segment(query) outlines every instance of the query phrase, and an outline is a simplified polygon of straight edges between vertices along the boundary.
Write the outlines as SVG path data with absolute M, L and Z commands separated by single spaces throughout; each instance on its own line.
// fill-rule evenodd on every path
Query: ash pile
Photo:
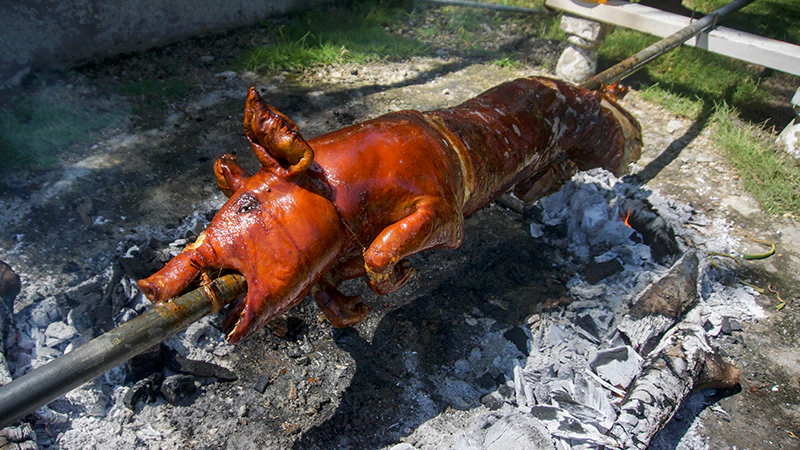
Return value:
M 737 384 L 738 372 L 715 351 L 714 341 L 765 315 L 755 301 L 756 291 L 729 282 L 732 272 L 707 258 L 707 252 L 732 253 L 738 243 L 728 235 L 726 222 L 712 222 L 685 205 L 600 170 L 579 173 L 560 190 L 526 211 L 524 234 L 519 228 L 520 216 L 494 205 L 469 218 L 464 250 L 427 252 L 412 259 L 422 275 L 400 293 L 380 299 L 354 287 L 375 310 L 356 330 L 333 330 L 307 301 L 274 327 L 237 347 L 225 343 L 216 317 L 206 318 L 129 363 L 120 366 L 29 416 L 21 427 L 4 430 L 20 448 L 266 448 L 513 449 L 646 448 L 692 390 L 707 388 L 727 389 Z M 120 259 L 103 274 L 17 313 L 7 341 L 7 379 L 17 377 L 143 312 L 150 304 L 135 288 L 135 280 L 155 271 L 205 226 L 206 210 L 174 230 L 172 244 L 144 240 L 119 246 Z M 492 279 L 515 279 L 513 300 L 493 293 Z M 499 226 L 508 228 L 505 239 L 495 238 Z M 522 255 L 541 261 L 507 261 Z

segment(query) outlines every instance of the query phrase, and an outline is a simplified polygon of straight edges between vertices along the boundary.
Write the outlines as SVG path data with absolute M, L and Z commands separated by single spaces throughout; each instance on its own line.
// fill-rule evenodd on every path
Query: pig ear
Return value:
M 314 152 L 302 136 L 296 124 L 290 119 L 263 100 L 252 86 L 249 91 L 244 114 L 244 126 L 245 134 L 262 166 L 266 169 L 281 173 L 285 176 L 290 178 L 300 174 L 313 164 Z
M 228 197 L 232 196 L 234 192 L 240 189 L 246 182 L 250 176 L 245 169 L 238 165 L 236 161 L 236 157 L 230 154 L 224 154 L 215 161 L 214 168 L 214 173 L 218 186 L 223 192 Z

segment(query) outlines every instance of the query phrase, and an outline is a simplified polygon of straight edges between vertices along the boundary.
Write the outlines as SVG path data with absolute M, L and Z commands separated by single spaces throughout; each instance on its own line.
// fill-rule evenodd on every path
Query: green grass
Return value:
M 745 7 L 741 10 L 724 18 L 722 25 L 761 36 L 788 42 L 795 44 L 800 44 L 800 26 L 798 26 L 798 17 L 800 17 L 800 3 L 796 0 L 758 0 Z M 703 13 L 709 13 L 731 2 L 728 0 L 684 0 L 683 4 L 688 8 L 697 10 Z
M 646 100 L 661 105 L 674 114 L 684 118 L 697 119 L 703 111 L 704 101 L 698 98 L 691 99 L 666 89 L 661 88 L 659 84 L 646 86 L 639 91 L 639 95 Z
M 114 105 L 100 105 L 88 106 L 62 90 L 46 89 L 30 97 L 15 96 L 0 112 L 0 159 L 3 163 L 0 167 L 0 172 L 19 170 L 44 170 L 49 168 L 64 154 L 74 150 L 76 145 L 89 143 L 102 128 L 116 125 L 121 122 L 122 115 L 112 109 Z
M 753 98 L 761 70 L 730 58 L 689 47 L 680 47 L 660 57 L 647 65 L 631 78 L 640 80 L 645 85 L 658 85 L 663 89 L 680 96 L 691 98 L 699 98 L 705 101 L 724 100 L 735 106 L 744 105 Z M 607 66 L 622 60 L 656 42 L 659 38 L 626 29 L 618 29 L 608 37 L 606 41 L 600 48 L 600 56 Z
M 388 24 L 400 24 L 407 13 L 402 9 L 379 3 L 356 3 L 348 7 L 333 7 L 319 8 L 290 15 L 288 22 L 279 28 L 270 39 L 270 43 L 254 47 L 243 54 L 236 66 L 238 70 L 268 71 L 296 70 L 320 65 L 342 63 L 361 63 L 388 58 L 398 58 L 428 54 L 428 46 L 423 42 L 402 36 L 387 30 Z
M 658 85 L 661 89 L 689 99 L 698 99 L 709 103 L 723 101 L 738 109 L 745 110 L 748 104 L 774 100 L 769 92 L 758 89 L 763 70 L 759 67 L 699 49 L 683 46 L 664 55 L 647 65 L 638 73 L 630 78 L 646 85 Z M 723 20 L 723 25 L 763 36 L 795 43 L 800 42 L 800 26 L 795 18 L 800 17 L 800 0 L 761 0 L 751 4 L 740 11 L 731 14 Z M 656 42 L 659 38 L 619 27 L 600 48 L 601 69 L 610 66 Z M 684 0 L 684 6 L 708 13 L 728 3 L 728 0 Z
M 774 97 L 771 90 L 759 87 L 765 74 L 763 68 L 694 48 L 683 46 L 660 57 L 629 78 L 628 82 L 640 83 L 642 97 L 660 105 L 676 115 L 696 120 L 701 124 L 711 119 L 715 137 L 741 175 L 747 189 L 761 204 L 765 211 L 775 214 L 790 213 L 800 217 L 800 201 L 798 197 L 800 173 L 795 162 L 781 156 L 771 144 L 775 137 L 761 129 L 764 122 L 783 127 L 784 123 L 775 123 L 765 105 L 779 105 L 786 102 Z M 760 0 L 725 18 L 723 25 L 762 36 L 795 43 L 800 42 L 800 27 L 796 18 L 800 16 L 800 2 L 796 0 Z M 601 70 L 655 43 L 659 38 L 619 27 L 599 49 Z M 708 13 L 728 3 L 728 0 L 684 0 L 684 6 Z M 739 115 L 748 117 L 762 123 L 757 125 L 740 120 Z
M 560 19 L 558 15 L 538 14 L 519 14 L 495 11 L 487 9 L 452 6 L 438 8 L 441 15 L 439 21 L 432 24 L 428 24 L 418 31 L 432 35 L 447 35 L 455 38 L 457 52 L 461 54 L 492 57 L 497 54 L 497 50 L 493 48 L 484 48 L 480 45 L 486 41 L 487 27 L 495 30 L 504 27 L 512 27 L 526 34 L 534 34 L 547 39 L 563 39 L 564 35 L 559 27 Z M 544 9 L 544 0 L 489 0 L 485 3 L 491 3 L 535 9 Z M 418 13 L 425 13 L 423 9 Z
M 296 71 L 322 65 L 351 63 L 362 64 L 370 61 L 403 59 L 413 56 L 427 56 L 440 47 L 461 55 L 496 56 L 496 51 L 482 48 L 481 43 L 485 41 L 486 25 L 496 28 L 503 24 L 520 24 L 556 39 L 564 35 L 559 31 L 557 17 L 546 15 L 517 15 L 465 7 L 436 7 L 437 13 L 434 19 L 428 12 L 434 6 L 419 4 L 409 13 L 401 3 L 380 0 L 366 1 L 343 6 L 332 5 L 289 15 L 285 23 L 278 27 L 266 22 L 261 26 L 276 28 L 270 31 L 264 44 L 255 46 L 244 52 L 233 69 L 261 72 Z M 496 3 L 541 9 L 545 0 L 504 0 Z M 400 32 L 404 28 L 413 30 L 413 38 Z
M 737 169 L 747 189 L 756 199 L 767 213 L 779 215 L 787 214 L 800 219 L 800 164 L 781 151 L 775 148 L 773 143 L 774 137 L 757 126 L 741 121 L 736 111 L 725 103 L 719 103 L 710 119 L 714 130 L 713 137 L 730 161 Z
M 498 67 L 512 69 L 517 69 L 524 68 L 526 65 L 519 61 L 515 56 L 505 57 L 493 61 L 490 63 Z

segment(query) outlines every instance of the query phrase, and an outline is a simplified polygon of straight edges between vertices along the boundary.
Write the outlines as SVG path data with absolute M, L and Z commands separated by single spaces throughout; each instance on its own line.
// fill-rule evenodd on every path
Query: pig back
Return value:
M 611 170 L 631 159 L 622 157 L 626 137 L 619 122 L 626 120 L 636 121 L 631 117 L 619 118 L 619 108 L 601 95 L 559 80 L 539 77 L 531 77 L 510 81 L 497 86 L 472 99 L 454 107 L 429 112 L 424 115 L 447 136 L 462 161 L 467 197 L 464 208 L 464 215 L 471 214 L 522 180 L 541 173 L 554 164 L 570 159 L 582 169 L 608 165 Z

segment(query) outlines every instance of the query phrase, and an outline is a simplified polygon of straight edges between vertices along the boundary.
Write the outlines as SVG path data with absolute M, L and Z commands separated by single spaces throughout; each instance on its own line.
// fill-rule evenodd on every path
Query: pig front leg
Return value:
M 415 271 L 403 259 L 418 252 L 436 247 L 457 248 L 463 241 L 463 214 L 459 205 L 452 205 L 438 198 L 426 198 L 419 201 L 414 212 L 403 219 L 387 227 L 378 235 L 364 252 L 364 261 L 368 284 L 375 293 L 383 295 L 393 292 L 403 287 L 410 279 Z
M 364 276 L 365 272 L 363 261 L 359 256 L 346 261 L 331 269 L 312 290 L 312 295 L 317 305 L 335 328 L 342 328 L 352 326 L 363 320 L 370 310 L 369 306 L 359 301 L 360 296 L 346 296 L 337 289 L 338 285 L 343 281 Z

